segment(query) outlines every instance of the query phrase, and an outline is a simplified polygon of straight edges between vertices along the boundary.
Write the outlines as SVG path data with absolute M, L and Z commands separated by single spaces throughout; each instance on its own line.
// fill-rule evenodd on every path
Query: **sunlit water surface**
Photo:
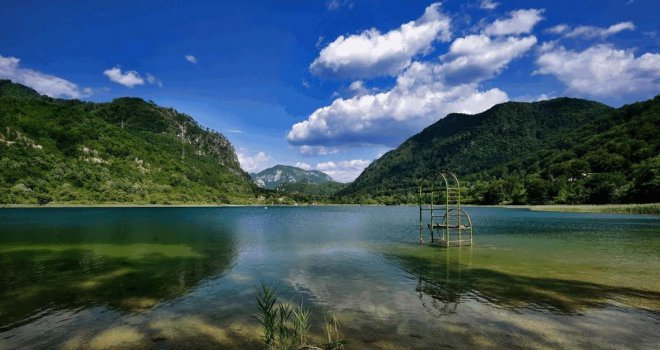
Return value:
M 262 281 L 278 285 L 282 299 L 312 308 L 312 326 L 317 342 L 321 342 L 320 310 L 325 306 L 341 319 L 342 333 L 352 349 L 525 348 L 660 348 L 660 216 L 648 216 L 536 212 L 520 209 L 468 207 L 475 226 L 474 246 L 445 249 L 418 245 L 416 207 L 346 207 L 140 208 L 0 209 L 0 349 L 26 348 L 30 349 L 187 348 L 259 348 L 260 329 L 255 314 L 254 288 Z

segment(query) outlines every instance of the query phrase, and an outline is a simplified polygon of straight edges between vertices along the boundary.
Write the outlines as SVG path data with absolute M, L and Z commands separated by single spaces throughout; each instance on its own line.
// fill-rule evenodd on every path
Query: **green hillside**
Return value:
M 4 80 L 0 80 L 0 183 L 0 204 L 23 203 L 188 203 L 192 202 L 221 203 L 245 202 L 253 199 L 257 190 L 246 173 L 241 170 L 233 146 L 222 134 L 203 128 L 189 116 L 138 98 L 120 98 L 108 103 L 98 103 L 58 99 L 42 96 L 30 88 Z
M 333 195 L 347 186 L 346 184 L 333 181 L 329 181 L 321 183 L 311 183 L 313 182 L 302 180 L 304 181 L 296 182 L 282 183 L 275 189 L 280 193 L 289 195 L 295 200 L 301 202 L 331 202 Z
M 450 114 L 407 140 L 403 144 L 372 163 L 352 184 L 337 194 L 340 200 L 347 202 L 379 202 L 392 203 L 415 202 L 414 193 L 418 181 L 429 171 L 436 169 L 448 169 L 458 174 L 463 181 L 465 199 L 470 202 L 491 204 L 602 203 L 657 202 L 660 198 L 660 159 L 659 152 L 660 96 L 650 100 L 615 109 L 592 101 L 564 98 L 532 103 L 511 102 L 498 105 L 482 113 L 474 115 Z

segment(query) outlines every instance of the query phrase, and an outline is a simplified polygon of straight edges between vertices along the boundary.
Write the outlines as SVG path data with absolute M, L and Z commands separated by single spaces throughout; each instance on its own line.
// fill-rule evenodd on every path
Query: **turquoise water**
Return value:
M 0 209 L 0 348 L 54 348 L 71 349 L 140 348 L 258 348 L 260 332 L 255 315 L 254 287 L 262 281 L 277 284 L 282 300 L 308 305 L 314 312 L 312 330 L 320 337 L 320 308 L 327 307 L 341 320 L 343 337 L 350 341 L 349 348 L 395 349 L 457 347 L 490 348 L 660 348 L 660 216 L 535 212 L 522 209 L 467 207 L 475 226 L 474 246 L 445 249 L 418 245 L 417 207 L 346 207 L 126 208 Z

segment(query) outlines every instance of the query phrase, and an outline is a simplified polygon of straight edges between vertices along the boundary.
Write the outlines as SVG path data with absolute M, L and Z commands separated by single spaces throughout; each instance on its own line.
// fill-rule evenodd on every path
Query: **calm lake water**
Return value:
M 320 308 L 328 307 L 341 321 L 343 337 L 350 341 L 348 349 L 531 348 L 620 348 L 660 349 L 660 216 L 649 216 L 536 212 L 520 209 L 467 207 L 475 225 L 474 246 L 444 249 L 415 244 L 418 239 L 417 207 L 249 207 L 241 208 L 138 208 L 0 209 L 0 349 L 217 348 L 259 348 L 260 329 L 255 318 L 255 287 L 262 281 L 278 284 L 282 299 L 312 308 L 312 331 L 321 336 Z

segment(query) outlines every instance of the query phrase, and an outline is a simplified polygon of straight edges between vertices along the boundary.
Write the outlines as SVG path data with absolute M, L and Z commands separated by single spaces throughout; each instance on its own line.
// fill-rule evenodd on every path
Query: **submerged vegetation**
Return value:
M 320 348 L 309 344 L 310 320 L 310 311 L 301 304 L 293 307 L 288 304 L 278 302 L 277 288 L 262 282 L 256 290 L 257 310 L 257 318 L 262 326 L 263 332 L 262 340 L 267 349 L 287 350 L 294 349 L 304 349 L 311 350 Z M 326 350 L 342 350 L 347 341 L 339 337 L 339 320 L 325 308 L 323 312 L 324 330 L 326 342 L 322 348 Z

